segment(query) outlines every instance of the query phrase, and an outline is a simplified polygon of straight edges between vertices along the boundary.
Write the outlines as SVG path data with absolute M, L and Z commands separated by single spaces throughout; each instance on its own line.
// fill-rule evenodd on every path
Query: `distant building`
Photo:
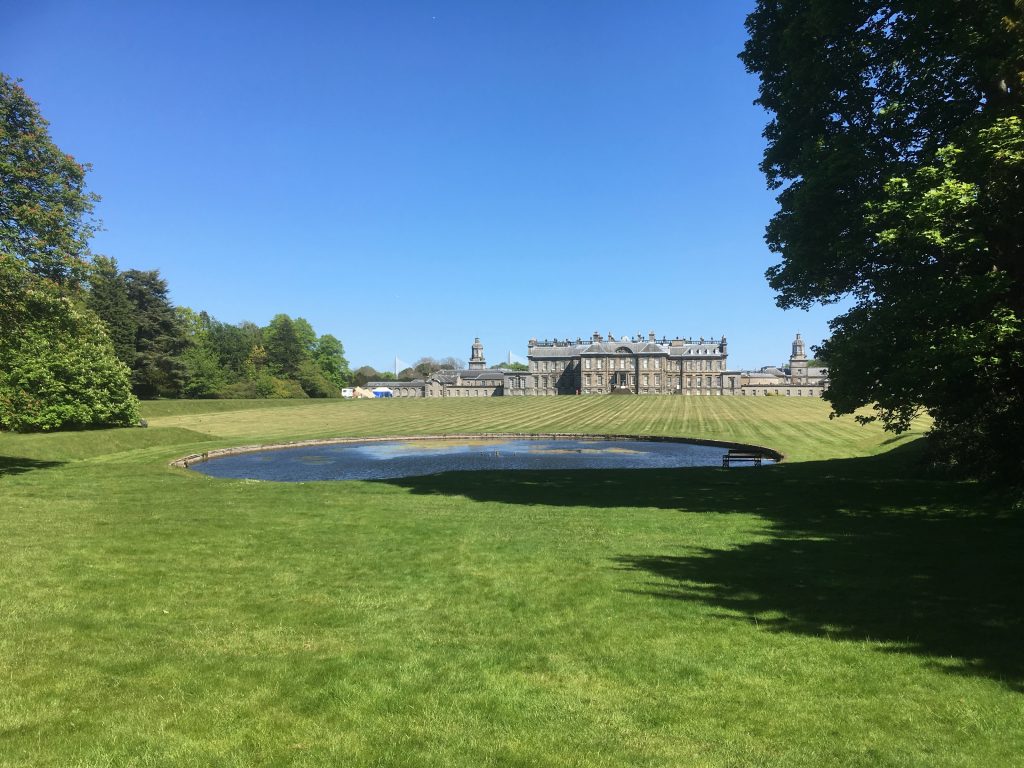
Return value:
M 657 339 L 654 335 L 616 338 L 610 332 L 606 338 L 595 332 L 590 339 L 528 341 L 528 371 L 487 370 L 481 341 L 477 337 L 472 345 L 468 369 L 441 370 L 428 377 L 409 381 L 386 381 L 368 382 L 366 387 L 388 387 L 396 398 L 423 397 L 547 396 L 573 394 L 615 394 L 709 396 L 820 396 L 828 386 L 827 369 L 809 368 L 803 341 L 798 333 L 794 341 L 788 368 L 767 367 L 756 371 L 729 370 L 727 364 L 727 341 L 724 336 L 719 339 Z
M 488 370 L 480 340 L 476 338 L 471 348 L 469 367 L 465 369 L 438 371 L 425 378 L 421 378 L 410 381 L 376 381 L 367 383 L 366 387 L 388 387 L 396 398 L 451 397 L 489 397 L 502 395 L 504 391 L 505 373 L 499 370 Z
M 794 341 L 788 367 L 765 367 L 755 371 L 749 371 L 741 373 L 742 383 L 740 394 L 744 396 L 801 396 L 820 397 L 828 387 L 828 372 L 826 368 L 808 366 L 804 342 L 798 332 Z

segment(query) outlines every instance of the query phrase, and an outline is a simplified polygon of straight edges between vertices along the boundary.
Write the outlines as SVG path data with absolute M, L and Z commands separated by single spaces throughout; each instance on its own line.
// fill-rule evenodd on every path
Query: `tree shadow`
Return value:
M 617 568 L 651 574 L 640 592 L 668 599 L 701 603 L 721 610 L 723 616 L 754 623 L 769 631 L 874 642 L 881 651 L 920 654 L 947 671 L 996 679 L 1024 693 L 1024 517 L 1013 511 L 1012 496 L 973 483 L 950 481 L 924 472 L 920 466 L 921 445 L 910 443 L 879 457 L 811 462 L 756 469 L 695 469 L 666 471 L 468 472 L 386 481 L 419 494 L 456 494 L 480 501 L 556 506 L 649 507 L 699 513 L 754 513 L 770 523 L 757 540 L 721 549 L 695 548 L 682 541 L 666 551 L 625 553 L 614 559 Z
M 47 461 L 31 459 L 20 457 L 14 457 L 0 456 L 0 477 L 21 474 L 35 470 L 53 468 L 66 463 L 62 461 Z

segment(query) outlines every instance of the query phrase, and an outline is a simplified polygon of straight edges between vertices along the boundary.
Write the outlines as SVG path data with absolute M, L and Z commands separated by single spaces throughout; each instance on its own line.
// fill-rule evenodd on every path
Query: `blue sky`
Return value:
M 755 367 L 783 360 L 796 330 L 813 344 L 825 337 L 835 306 L 806 312 L 778 310 L 762 273 L 777 260 L 763 243 L 763 230 L 776 204 L 758 169 L 766 114 L 753 104 L 757 84 L 735 57 L 744 41 L 743 18 L 754 2 L 522 2 L 184 2 L 163 4 L 34 0 L 8 8 L 0 34 L 0 70 L 20 79 L 47 117 L 58 146 L 94 166 L 89 187 L 104 198 L 96 210 L 107 228 L 93 240 L 93 250 L 117 258 L 122 268 L 160 269 L 175 303 L 206 310 L 222 321 L 266 323 L 277 312 L 308 318 L 316 330 L 342 339 L 351 363 L 389 369 L 396 354 L 409 363 L 424 355 L 468 357 L 473 337 L 481 336 L 489 362 L 525 353 L 527 339 L 587 336 L 590 332 L 729 337 L 731 366 Z

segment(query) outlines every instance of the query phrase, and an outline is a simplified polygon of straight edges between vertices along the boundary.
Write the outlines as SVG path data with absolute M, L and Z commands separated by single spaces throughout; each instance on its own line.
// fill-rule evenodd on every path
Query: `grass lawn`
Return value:
M 158 402 L 144 405 L 150 428 L 46 435 L 0 435 L 0 766 L 324 765 L 373 766 L 1007 766 L 1024 764 L 1024 517 L 995 491 L 923 472 L 914 435 L 896 438 L 847 418 L 829 421 L 823 402 L 796 398 L 565 397 L 403 401 Z M 171 459 L 216 447 L 317 437 L 478 431 L 555 431 L 669 434 L 764 444 L 787 454 L 783 465 L 756 469 L 461 473 L 394 481 L 290 484 L 221 480 L 166 466 Z

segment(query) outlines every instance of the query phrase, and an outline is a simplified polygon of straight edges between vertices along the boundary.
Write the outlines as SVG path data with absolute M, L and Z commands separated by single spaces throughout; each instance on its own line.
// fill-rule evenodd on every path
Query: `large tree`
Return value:
M 206 340 L 207 344 L 215 350 L 220 363 L 229 373 L 232 378 L 237 379 L 247 375 L 247 362 L 254 349 L 262 345 L 262 331 L 256 324 L 246 321 L 238 325 L 234 325 L 212 320 L 209 327 Z
M 132 424 L 138 420 L 138 403 L 129 390 L 127 367 L 117 359 L 103 323 L 86 305 L 80 284 L 87 270 L 88 240 L 96 225 L 90 217 L 96 197 L 85 189 L 86 168 L 55 146 L 38 108 L 17 82 L 0 73 L 0 429 L 35 430 Z
M 0 429 L 34 431 L 105 426 L 128 426 L 138 422 L 138 402 L 131 392 L 127 367 L 119 361 L 98 317 L 67 289 L 30 271 L 25 263 L 0 252 Z
M 344 348 L 341 341 L 331 334 L 324 334 L 317 339 L 313 351 L 313 358 L 324 374 L 338 389 L 346 387 L 352 375 L 345 354 Z
M 1024 115 L 1024 3 L 1012 0 L 761 0 L 746 21 L 750 37 L 740 58 L 760 79 L 759 103 L 771 112 L 762 167 L 771 188 L 779 189 L 779 210 L 768 225 L 766 241 L 783 258 L 767 274 L 783 308 L 852 299 L 852 308 L 832 321 L 832 336 L 817 352 L 830 371 L 832 384 L 826 396 L 838 415 L 872 404 L 887 428 L 901 432 L 923 408 L 935 416 L 935 443 L 955 462 L 1012 473 L 1021 469 L 1020 455 L 1002 450 L 1006 439 L 1024 429 Z
M 230 374 L 221 363 L 217 350 L 211 342 L 211 332 L 217 322 L 205 311 L 197 312 L 188 307 L 179 306 L 174 308 L 179 325 L 183 330 L 187 346 L 180 355 L 183 370 L 181 393 L 187 397 L 202 398 L 217 397 L 228 383 Z
M 102 320 L 119 359 L 131 368 L 135 358 L 137 322 L 135 316 L 135 308 L 129 296 L 128 287 L 123 275 L 118 269 L 116 259 L 97 255 L 89 272 L 89 290 L 87 296 L 87 304 Z
M 59 283 L 77 282 L 85 273 L 89 239 L 97 226 L 91 215 L 98 197 L 86 190 L 85 176 L 89 167 L 80 163 L 57 147 L 49 136 L 48 123 L 18 82 L 0 72 L 0 226 L 0 251 L 26 264 L 36 274 Z
M 305 320 L 298 322 L 286 314 L 276 314 L 263 332 L 267 357 L 272 370 L 278 376 L 293 377 L 297 374 L 302 362 L 309 358 L 310 351 L 306 344 L 311 345 L 316 336 Z
M 135 341 L 135 359 L 132 368 L 132 382 L 135 393 L 141 398 L 174 397 L 179 394 L 184 378 L 183 363 L 180 356 L 188 345 L 182 322 L 169 298 L 168 286 L 157 270 L 127 270 L 123 275 L 130 299 L 135 309 L 136 334 Z

